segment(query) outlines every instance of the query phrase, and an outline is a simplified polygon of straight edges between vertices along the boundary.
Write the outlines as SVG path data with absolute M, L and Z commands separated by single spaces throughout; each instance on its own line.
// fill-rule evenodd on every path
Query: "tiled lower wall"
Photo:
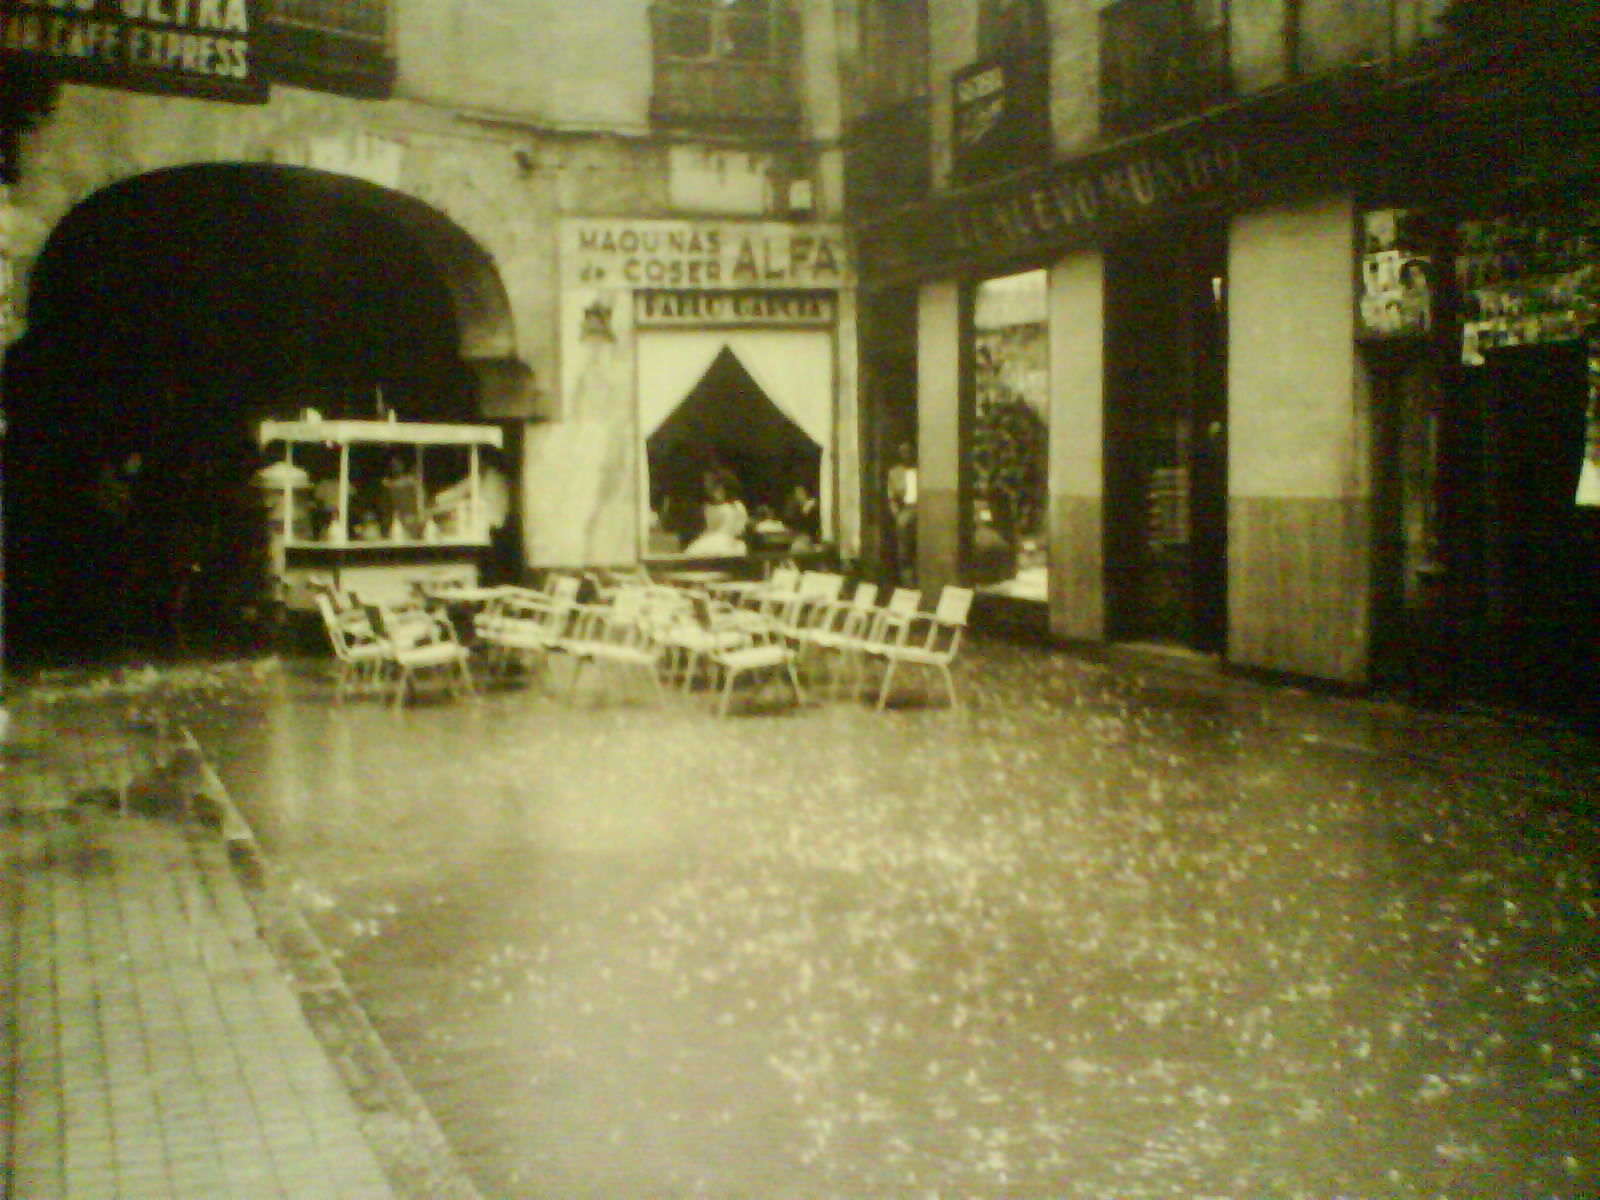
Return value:
M 1370 639 L 1369 571 L 1370 505 L 1361 499 L 1234 498 L 1230 500 L 1228 564 L 1229 584 L 1228 660 L 1235 664 L 1347 683 L 1366 682 Z

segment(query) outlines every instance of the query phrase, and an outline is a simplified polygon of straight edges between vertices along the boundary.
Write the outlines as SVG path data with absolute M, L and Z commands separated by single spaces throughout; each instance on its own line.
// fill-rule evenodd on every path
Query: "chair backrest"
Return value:
M 856 609 L 868 609 L 875 606 L 879 589 L 877 583 L 867 582 L 857 584 L 851 603 Z
M 352 636 L 368 641 L 374 640 L 376 634 L 364 610 L 353 606 L 343 612 L 339 611 L 332 597 L 326 593 L 319 591 L 314 598 L 336 657 L 347 660 L 350 656 L 350 641 Z
M 575 602 L 582 583 L 581 577 L 571 575 L 559 575 L 549 582 L 548 593 L 551 597 L 564 604 Z
M 966 625 L 974 595 L 974 589 L 947 585 L 942 588 L 935 612 L 936 618 L 941 622 L 952 625 Z
M 807 599 L 825 600 L 830 601 L 838 599 L 842 592 L 844 581 L 843 575 L 820 571 L 807 571 L 802 574 L 797 591 L 798 595 Z
M 315 602 L 322 619 L 331 644 L 337 656 L 342 659 L 348 657 L 348 647 L 333 602 L 326 592 L 319 590 L 315 596 Z
M 920 589 L 897 587 L 892 593 L 887 607 L 889 611 L 897 615 L 903 615 L 915 613 L 919 610 L 922 596 Z
M 791 563 L 783 563 L 773 570 L 767 581 L 768 590 L 775 592 L 786 592 L 794 590 L 799 584 L 802 576 L 798 567 Z

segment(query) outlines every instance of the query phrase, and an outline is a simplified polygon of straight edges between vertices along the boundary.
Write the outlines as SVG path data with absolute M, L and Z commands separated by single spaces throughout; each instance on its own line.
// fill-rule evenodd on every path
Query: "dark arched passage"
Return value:
M 314 407 L 326 416 L 372 416 L 381 400 L 407 420 L 456 421 L 478 418 L 481 377 L 516 378 L 496 366 L 515 361 L 508 306 L 491 261 L 463 232 L 419 202 L 359 181 L 290 168 L 208 165 L 152 173 L 107 188 L 80 204 L 56 227 L 31 274 L 27 334 L 5 356 L 8 657 L 83 660 L 127 650 L 160 650 L 204 632 L 232 642 L 250 634 L 264 612 L 254 500 L 247 483 L 257 465 L 251 432 L 258 419 Z

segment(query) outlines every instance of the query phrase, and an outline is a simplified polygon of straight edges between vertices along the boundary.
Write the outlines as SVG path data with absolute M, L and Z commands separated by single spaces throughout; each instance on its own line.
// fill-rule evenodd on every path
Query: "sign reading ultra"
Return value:
M 570 218 L 562 223 L 562 276 L 567 285 L 608 288 L 735 289 L 766 288 L 836 288 L 852 282 L 842 229 L 832 226 L 753 222 L 705 222 Z
M 0 51 L 45 60 L 62 79 L 133 89 L 250 102 L 265 101 L 267 88 L 252 62 L 254 0 L 0 0 Z

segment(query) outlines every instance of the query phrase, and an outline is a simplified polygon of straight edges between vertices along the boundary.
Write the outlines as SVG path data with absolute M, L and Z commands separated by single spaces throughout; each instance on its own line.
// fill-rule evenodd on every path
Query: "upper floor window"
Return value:
M 788 125 L 798 119 L 798 98 L 792 75 L 793 39 L 791 14 L 785 0 L 659 0 L 651 6 L 655 67 L 653 114 L 658 121 L 693 124 Z
M 1102 10 L 1100 20 L 1101 119 L 1104 131 L 1111 134 L 1128 133 L 1195 112 L 1228 94 L 1227 0 L 1116 0 Z
M 978 59 L 952 76 L 952 146 L 951 181 L 962 185 L 1047 161 L 1050 153 L 1050 79 L 1047 23 L 1043 0 L 980 0 Z
M 390 0 L 265 0 L 261 7 L 262 44 L 259 55 L 267 75 L 274 81 L 326 91 L 363 96 L 384 97 L 391 93 L 396 67 L 392 43 Z
M 1030 47 L 1042 47 L 1046 42 L 1047 24 L 1043 0 L 980 0 L 978 37 L 980 59 Z
M 778 41 L 777 14 L 769 0 L 672 0 L 658 4 L 658 54 L 663 57 L 703 62 L 732 61 L 759 63 L 774 61 Z
M 268 19 L 280 25 L 297 27 L 345 37 L 387 42 L 388 14 L 386 0 L 271 0 L 268 6 Z

